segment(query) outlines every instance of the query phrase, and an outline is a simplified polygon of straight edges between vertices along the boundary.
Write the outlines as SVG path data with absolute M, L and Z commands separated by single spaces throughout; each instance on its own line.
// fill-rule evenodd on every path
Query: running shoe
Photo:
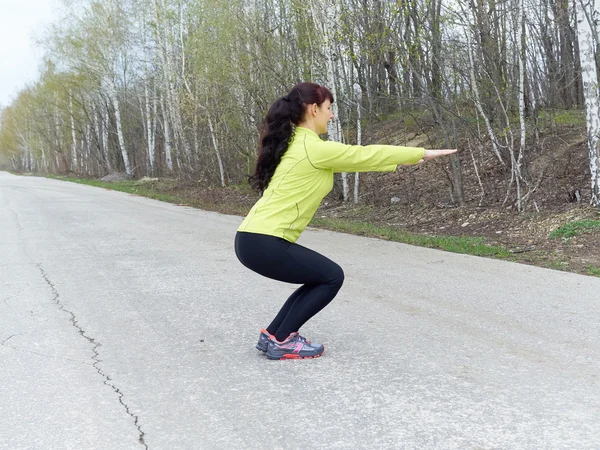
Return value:
M 263 352 L 267 352 L 268 343 L 272 335 L 265 329 L 262 329 L 260 333 L 258 341 L 256 345 L 257 349 Z
M 274 340 L 274 336 L 269 333 L 266 329 L 262 329 L 260 333 L 258 341 L 256 345 L 257 349 L 263 352 L 267 352 L 268 347 L 268 343 L 272 336 Z M 315 344 L 301 336 L 299 337 L 304 340 L 308 345 L 313 347 L 318 350 L 322 350 L 323 346 L 320 344 Z
M 290 334 L 290 336 L 282 342 L 277 341 L 273 335 L 269 340 L 266 354 L 268 359 L 274 360 L 293 359 L 306 359 L 319 357 L 324 351 L 323 345 L 313 346 L 317 344 L 309 344 L 305 338 L 295 332 Z

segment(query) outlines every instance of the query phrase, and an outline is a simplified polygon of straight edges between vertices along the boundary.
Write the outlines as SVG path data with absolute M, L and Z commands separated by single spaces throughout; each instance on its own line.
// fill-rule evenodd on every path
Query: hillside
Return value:
M 435 161 L 416 167 L 404 167 L 392 174 L 368 174 L 362 177 L 362 182 L 371 194 L 363 196 L 362 200 L 372 206 L 354 207 L 344 205 L 336 198 L 323 205 L 319 214 L 368 221 L 400 228 L 418 234 L 482 237 L 490 244 L 503 246 L 513 253 L 516 261 L 600 276 L 600 229 L 600 211 L 588 205 L 591 196 L 588 154 L 586 144 L 586 132 L 582 111 L 559 111 L 552 114 L 546 114 L 538 124 L 540 145 L 536 147 L 533 134 L 527 137 L 526 173 L 531 186 L 536 187 L 523 212 L 518 212 L 514 203 L 514 186 L 505 204 L 511 171 L 502 171 L 491 151 L 489 141 L 485 136 L 481 142 L 471 138 L 458 141 L 466 206 L 458 207 L 452 193 L 449 161 Z M 374 142 L 424 146 L 430 148 L 445 148 L 445 140 L 434 124 L 423 121 L 418 125 L 405 120 L 372 124 L 367 143 Z M 577 189 L 581 194 L 580 202 L 574 201 L 573 194 Z M 456 134 L 462 136 L 469 135 L 464 128 Z
M 448 161 L 435 161 L 419 166 L 399 168 L 396 173 L 376 174 L 361 174 L 361 197 L 358 205 L 342 202 L 339 184 L 325 200 L 315 216 L 320 219 L 338 218 L 387 226 L 417 234 L 481 237 L 489 244 L 507 248 L 515 261 L 592 275 L 600 275 L 600 211 L 590 206 L 589 170 L 585 128 L 582 111 L 564 111 L 544 116 L 538 125 L 541 146 L 527 145 L 529 164 L 525 167 L 531 184 L 537 187 L 524 211 L 519 213 L 510 200 L 503 205 L 511 172 L 500 170 L 486 138 L 479 142 L 474 139 L 463 139 L 458 145 L 461 163 L 466 206 L 458 208 L 452 194 Z M 371 123 L 363 130 L 363 143 L 380 143 L 444 148 L 444 138 L 432 123 L 422 120 L 418 124 L 407 118 Z M 234 203 L 248 209 L 256 197 L 243 188 L 230 189 L 188 190 L 186 195 L 196 195 L 211 203 Z M 581 202 L 572 202 L 570 196 L 577 188 L 581 194 Z M 463 128 L 457 135 L 468 135 Z M 528 136 L 528 142 L 533 143 L 533 136 Z

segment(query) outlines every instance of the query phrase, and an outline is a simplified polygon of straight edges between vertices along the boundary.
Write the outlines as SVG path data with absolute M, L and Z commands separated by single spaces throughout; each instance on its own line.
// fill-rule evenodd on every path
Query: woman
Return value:
M 417 148 L 381 145 L 355 146 L 321 140 L 318 135 L 327 132 L 327 124 L 334 117 L 330 109 L 334 99 L 328 88 L 312 83 L 299 83 L 285 96 L 277 99 L 268 111 L 262 132 L 255 173 L 250 178 L 251 185 L 262 194 L 240 226 L 235 238 L 235 251 L 240 262 L 248 268 L 264 276 L 284 282 L 302 285 L 287 300 L 269 326 L 260 333 L 257 349 L 264 351 L 269 359 L 299 359 L 319 357 L 325 348 L 307 340 L 298 333 L 302 325 L 321 310 L 336 296 L 344 280 L 344 273 L 339 265 L 320 254 L 295 243 L 313 216 L 322 200 L 333 187 L 335 172 L 395 171 L 398 165 L 417 164 L 439 156 L 451 154 L 457 150 L 428 150 Z

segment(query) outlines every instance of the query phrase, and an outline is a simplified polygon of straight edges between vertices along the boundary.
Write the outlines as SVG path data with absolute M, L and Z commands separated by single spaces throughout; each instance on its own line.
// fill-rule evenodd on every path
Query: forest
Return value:
M 37 44 L 46 52 L 37 80 L 19 92 L 11 104 L 0 106 L 0 162 L 3 168 L 14 171 L 96 178 L 118 171 L 136 178 L 159 177 L 196 183 L 206 187 L 242 186 L 253 167 L 262 121 L 270 104 L 299 81 L 313 81 L 329 87 L 336 99 L 328 139 L 354 144 L 413 142 L 428 148 L 459 148 L 458 154 L 428 174 L 439 182 L 431 191 L 431 201 L 454 205 L 505 206 L 517 211 L 538 210 L 558 199 L 600 205 L 600 110 L 598 84 L 600 61 L 598 25 L 599 5 L 592 0 L 230 0 L 66 0 L 61 3 L 61 19 L 40 33 Z M 386 184 L 384 175 L 340 174 L 335 191 L 341 202 L 377 202 Z M 407 170 L 397 176 L 406 184 L 418 174 Z

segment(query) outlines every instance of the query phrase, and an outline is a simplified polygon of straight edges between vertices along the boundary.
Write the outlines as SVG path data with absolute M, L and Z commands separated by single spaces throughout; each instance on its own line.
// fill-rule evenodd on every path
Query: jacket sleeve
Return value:
M 322 169 L 329 169 L 335 172 L 378 172 L 395 171 L 398 164 L 416 164 L 424 155 L 424 149 L 420 148 L 385 145 L 370 145 L 366 146 L 348 145 L 336 142 L 319 140 L 319 142 L 306 143 L 305 148 L 308 159 L 315 168 Z

